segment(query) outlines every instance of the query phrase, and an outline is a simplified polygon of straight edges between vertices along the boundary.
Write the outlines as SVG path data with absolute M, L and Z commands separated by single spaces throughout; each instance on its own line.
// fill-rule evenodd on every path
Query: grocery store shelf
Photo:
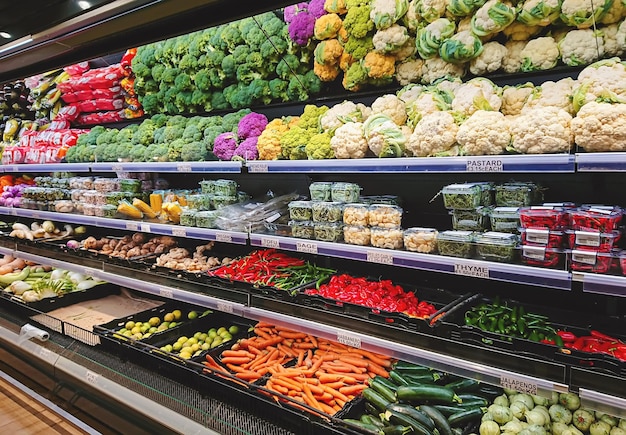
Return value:
M 93 163 L 90 165 L 92 172 L 132 172 L 183 173 L 241 173 L 242 162 L 232 161 L 211 161 L 209 162 L 133 162 L 111 163 Z
M 626 171 L 626 152 L 616 152 L 604 153 L 600 152 L 598 153 L 577 153 L 575 157 L 576 163 L 577 171 L 582 172 L 622 172 Z
M 582 282 L 582 288 L 583 292 L 622 297 L 626 297 L 626 277 L 588 273 L 573 273 L 572 278 L 573 280 Z
M 8 215 L 35 219 L 40 220 L 54 220 L 73 224 L 95 226 L 99 227 L 132 231 L 140 231 L 153 234 L 164 235 L 214 241 L 237 244 L 247 244 L 248 238 L 248 234 L 244 232 L 238 232 L 174 225 L 141 221 L 95 217 L 75 214 L 44 211 L 6 207 L 0 207 L 0 215 Z
M 532 173 L 536 172 L 573 173 L 575 169 L 574 156 L 569 154 L 555 154 L 551 155 L 506 155 L 471 157 L 439 157 L 391 158 L 308 160 L 247 161 L 246 165 L 249 173 L 321 173 L 328 172 L 351 173 L 403 173 L 438 172 L 457 173 L 474 172 L 478 173 L 511 172 Z
M 571 274 L 563 270 L 557 270 L 504 263 L 499 263 L 428 254 L 327 242 L 315 241 L 270 235 L 250 234 L 250 245 L 271 248 L 278 248 L 291 251 L 323 255 L 342 258 L 430 271 L 448 273 L 464 276 L 483 278 L 501 281 L 553 288 L 563 290 L 571 290 Z
M 90 163 L 59 163 L 55 164 L 18 164 L 0 165 L 0 172 L 7 173 L 35 173 L 58 172 L 89 172 L 91 168 Z
M 626 398 L 620 398 L 595 391 L 582 388 L 579 391 L 579 396 L 581 400 L 581 406 L 598 410 L 622 418 L 626 418 Z

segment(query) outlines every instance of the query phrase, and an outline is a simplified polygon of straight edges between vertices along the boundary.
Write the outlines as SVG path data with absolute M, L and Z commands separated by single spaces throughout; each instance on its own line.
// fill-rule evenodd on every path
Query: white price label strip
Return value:
M 267 173 L 269 169 L 267 163 L 252 163 L 248 168 L 250 173 Z
M 471 265 L 470 264 L 456 263 L 454 266 L 454 273 L 459 275 L 482 278 L 489 278 L 489 268 L 485 266 Z
M 174 227 L 173 226 L 171 231 L 173 236 L 178 237 L 186 237 L 186 232 L 185 228 Z
M 41 347 L 39 351 L 39 355 L 44 361 L 51 362 L 55 354 L 47 348 Z
M 125 226 L 127 230 L 136 231 L 140 230 L 139 229 L 139 224 L 135 222 L 126 222 Z
M 140 227 L 140 231 L 142 232 L 151 233 L 151 228 L 149 224 L 141 224 Z
M 233 305 L 229 303 L 225 302 L 218 302 L 217 305 L 217 310 L 228 313 L 231 313 L 231 315 L 234 311 Z
M 369 262 L 382 264 L 393 265 L 394 257 L 392 253 L 381 252 L 375 251 L 367 251 L 367 261 Z
M 261 246 L 268 248 L 280 248 L 280 244 L 278 240 L 276 239 L 265 238 L 261 238 Z
M 192 170 L 191 164 L 185 163 L 181 163 L 177 164 L 176 168 L 178 172 L 191 172 Z
M 85 378 L 87 382 L 91 384 L 95 384 L 98 382 L 100 375 L 96 373 L 89 371 L 87 371 L 86 374 Z
M 509 375 L 501 375 L 500 380 L 500 386 L 504 388 L 512 389 L 521 393 L 525 393 L 533 395 L 537 395 L 538 389 L 538 384 L 531 382 L 522 380 Z
M 223 233 L 216 233 L 215 238 L 216 242 L 232 243 L 232 236 L 231 234 Z
M 501 159 L 489 158 L 473 158 L 467 160 L 466 165 L 466 172 L 503 172 L 503 162 Z
M 119 165 L 115 164 L 117 165 L 112 165 L 112 171 L 119 172 L 123 171 L 124 169 L 123 165 Z
M 352 334 L 344 332 L 338 332 L 337 335 L 337 342 L 349 346 L 356 348 L 361 348 L 361 338 Z
M 173 293 L 172 289 L 166 288 L 160 288 L 159 291 L 159 295 L 163 297 L 170 298 L 170 299 L 173 298 Z
M 296 251 L 299 252 L 305 253 L 316 254 L 318 253 L 318 247 L 317 243 L 311 242 L 300 241 L 296 242 Z

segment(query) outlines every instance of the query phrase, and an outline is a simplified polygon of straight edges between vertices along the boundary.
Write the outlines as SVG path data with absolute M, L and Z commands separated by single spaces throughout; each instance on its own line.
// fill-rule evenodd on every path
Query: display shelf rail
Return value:
M 154 234 L 215 241 L 236 244 L 247 244 L 248 238 L 248 234 L 244 232 L 238 232 L 174 225 L 145 221 L 137 221 L 121 219 L 104 218 L 67 213 L 63 213 L 6 207 L 0 207 L 0 214 L 35 219 L 60 221 L 72 224 L 95 226 L 105 228 L 133 231 L 139 231 Z
M 207 162 L 132 162 L 110 163 L 92 163 L 90 166 L 92 172 L 146 172 L 169 173 L 240 173 L 242 168 L 242 163 L 237 161 L 211 161 Z
M 91 164 L 87 163 L 50 163 L 48 164 L 16 164 L 0 165 L 0 172 L 7 173 L 37 173 L 60 172 L 89 172 L 91 169 Z
M 248 172 L 253 173 L 352 173 L 420 173 L 424 172 L 441 173 L 463 173 L 467 172 L 486 173 L 502 172 L 521 173 L 541 173 L 545 172 L 564 173 L 575 173 L 575 164 L 574 155 L 568 154 L 552 154 L 550 155 L 508 155 L 465 157 L 434 157 L 388 158 L 299 160 L 247 161 L 246 165 Z
M 590 273 L 583 273 L 577 272 L 572 274 L 572 280 L 582 282 L 582 288 L 583 292 L 613 296 L 626 297 L 626 277 L 610 275 L 606 275 Z
M 557 270 L 504 263 L 500 263 L 402 251 L 329 242 L 315 241 L 270 235 L 256 234 L 252 233 L 250 237 L 251 245 L 259 247 L 274 248 L 306 253 L 323 255 L 367 262 L 397 266 L 428 271 L 448 273 L 457 275 L 481 278 L 553 288 L 563 290 L 571 290 L 571 274 L 563 270 Z
M 579 388 L 579 396 L 581 400 L 581 406 L 599 410 L 608 414 L 622 418 L 626 418 L 626 398 L 622 398 L 601 393 L 593 390 L 589 390 L 585 388 Z
M 601 152 L 597 153 L 578 153 L 575 156 L 577 172 L 622 172 L 626 171 L 626 152 L 614 152 L 606 153 Z

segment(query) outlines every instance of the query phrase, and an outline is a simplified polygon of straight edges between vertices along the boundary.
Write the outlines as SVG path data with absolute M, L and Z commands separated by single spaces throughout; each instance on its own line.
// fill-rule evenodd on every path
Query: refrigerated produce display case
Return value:
M 626 160 L 624 137 L 614 132 L 615 146 L 603 148 L 585 135 L 585 105 L 611 103 L 618 119 L 626 97 L 604 80 L 613 73 L 626 83 L 619 58 L 582 60 L 568 34 L 593 32 L 561 10 L 560 27 L 524 1 L 515 6 L 494 0 L 473 7 L 457 1 L 429 7 L 422 2 L 395 1 L 394 14 L 382 10 L 384 1 L 311 2 L 292 7 L 289 2 L 245 3 L 234 10 L 224 2 L 104 2 L 45 31 L 25 31 L 26 43 L 0 45 L 0 81 L 10 83 L 3 101 L 17 101 L 11 116 L 21 119 L 21 137 L 5 118 L 0 239 L 0 344 L 3 366 L 108 432 L 265 434 L 370 433 L 554 433 L 558 430 L 620 434 L 626 422 L 626 272 L 622 223 Z M 505 69 L 516 45 L 533 37 L 549 45 L 560 66 L 542 68 L 527 50 L 514 71 Z M 624 55 L 625 13 L 615 2 L 615 13 L 587 19 L 616 34 L 616 47 L 598 41 L 611 56 Z M 507 126 L 481 142 L 477 129 L 463 130 L 491 111 Z M 18 81 L 36 73 L 40 81 L 28 111 L 21 113 Z M 464 20 L 477 51 L 472 55 L 452 47 Z M 350 8 L 369 10 L 360 40 L 372 57 L 352 45 L 358 17 Z M 538 106 L 550 124 L 567 117 L 567 133 L 541 125 Z M 488 71 L 482 51 L 497 55 L 503 49 L 499 66 Z M 26 323 L 49 333 L 43 342 L 24 333 Z M 477 23 L 493 6 L 509 18 Z M 48 135 L 32 126 L 43 113 L 50 118 Z M 434 23 L 453 27 L 440 41 L 434 36 Z M 230 53 L 212 65 L 207 53 L 223 50 Z M 395 64 L 395 73 L 375 74 L 385 62 Z M 265 57 L 249 49 L 254 34 Z M 577 97 L 561 99 L 557 82 Z M 574 92 L 579 73 L 591 81 Z M 207 47 L 204 69 L 194 57 Z M 256 94 L 242 89 L 252 83 L 264 88 Z M 508 145 L 488 153 L 503 137 Z M 263 71 L 264 57 L 277 71 Z M 434 55 L 445 73 L 437 77 Z

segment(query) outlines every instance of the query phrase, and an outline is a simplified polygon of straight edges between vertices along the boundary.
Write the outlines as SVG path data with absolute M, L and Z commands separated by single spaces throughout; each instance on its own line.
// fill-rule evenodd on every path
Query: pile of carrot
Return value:
M 204 364 L 215 372 L 223 372 L 225 367 L 233 373 L 235 377 L 247 382 L 253 382 L 266 375 L 269 376 L 265 384 L 265 389 L 279 394 L 273 398 L 298 406 L 298 402 L 316 410 L 328 415 L 333 415 L 363 390 L 367 385 L 367 380 L 377 375 L 387 377 L 392 363 L 391 357 L 364 350 L 351 347 L 279 326 L 260 322 L 254 328 L 255 336 L 241 340 L 230 349 L 223 351 L 218 362 L 208 355 Z

